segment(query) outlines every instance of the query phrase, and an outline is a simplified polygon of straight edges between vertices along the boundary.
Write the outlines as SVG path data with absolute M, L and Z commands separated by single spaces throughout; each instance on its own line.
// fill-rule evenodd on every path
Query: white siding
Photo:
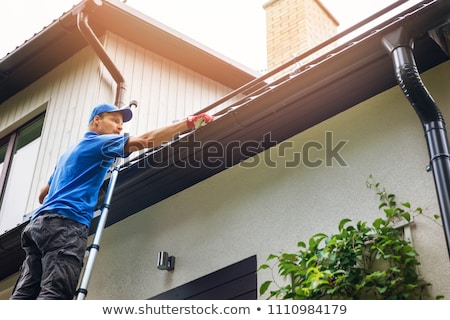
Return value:
M 199 74 L 151 52 L 146 51 L 139 47 L 110 33 L 105 45 L 127 81 L 127 94 L 124 102 L 128 103 L 132 100 L 137 100 L 139 105 L 135 113 L 135 118 L 130 129 L 131 134 L 143 132 L 148 129 L 163 126 L 182 119 L 191 114 L 207 106 L 228 93 L 231 89 L 210 80 Z M 110 97 L 116 86 L 106 86 L 101 90 L 110 90 L 105 95 Z
M 0 105 L 0 137 L 7 135 L 38 114 L 46 110 L 46 117 L 42 134 L 42 140 L 31 189 L 24 214 L 32 212 L 38 205 L 37 196 L 41 187 L 46 183 L 60 154 L 81 137 L 86 130 L 91 109 L 96 104 L 105 102 L 115 103 L 116 85 L 109 73 L 90 48 L 87 47 L 47 74 Z M 126 104 L 132 99 L 140 102 L 131 129 L 132 134 L 141 133 L 155 127 L 168 124 L 177 119 L 181 119 L 218 99 L 227 93 L 230 89 L 166 59 L 143 49 L 112 34 L 107 35 L 105 43 L 106 50 L 123 74 L 127 83 Z

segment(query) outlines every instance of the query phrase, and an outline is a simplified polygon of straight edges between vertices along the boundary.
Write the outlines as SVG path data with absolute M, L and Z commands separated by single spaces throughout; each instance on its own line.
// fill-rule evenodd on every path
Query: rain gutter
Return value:
M 429 170 L 433 172 L 434 179 L 443 225 L 447 246 L 448 253 L 450 257 L 450 155 L 445 123 L 442 113 L 423 83 L 420 76 L 414 57 L 413 50 L 414 40 L 406 28 L 401 27 L 386 35 L 383 39 L 383 43 L 390 54 L 394 65 L 396 79 L 405 96 L 409 101 L 416 112 L 422 124 L 428 148 L 430 160 Z
M 117 67 L 107 53 L 102 44 L 90 26 L 89 27 L 88 15 L 81 11 L 77 14 L 77 25 L 78 29 L 82 35 L 91 47 L 108 70 L 115 81 L 117 85 L 116 88 L 115 105 L 122 108 L 125 104 L 124 100 L 124 96 L 126 92 L 126 85 L 125 80 L 123 76 Z M 98 6 L 102 5 L 102 0 L 92 0 L 93 3 Z

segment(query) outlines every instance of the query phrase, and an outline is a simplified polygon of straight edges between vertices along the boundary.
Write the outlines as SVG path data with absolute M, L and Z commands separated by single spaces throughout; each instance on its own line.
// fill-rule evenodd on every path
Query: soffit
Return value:
M 88 12 L 90 25 L 98 37 L 102 36 L 107 30 L 140 46 L 190 69 L 233 89 L 255 78 L 256 72 L 198 43 L 186 36 L 133 9 L 119 1 L 102 1 L 102 5 L 97 6 L 93 0 L 85 0 L 71 9 L 13 51 L 0 60 L 0 104 L 44 75 L 82 49 L 88 45 L 77 28 L 77 13 L 81 11 Z

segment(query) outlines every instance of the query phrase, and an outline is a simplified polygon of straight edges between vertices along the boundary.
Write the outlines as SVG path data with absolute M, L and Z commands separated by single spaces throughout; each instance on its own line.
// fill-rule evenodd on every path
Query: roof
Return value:
M 450 59 L 443 51 L 427 34 L 430 30 L 446 23 L 450 17 L 450 0 L 428 0 L 412 7 L 392 18 L 384 21 L 355 39 L 341 45 L 324 55 L 301 67 L 296 74 L 286 76 L 268 84 L 264 76 L 244 86 L 249 92 L 245 98 L 215 121 L 191 134 L 185 136 L 171 144 L 150 152 L 123 168 L 120 172 L 113 197 L 114 201 L 110 209 L 107 226 L 118 222 L 133 214 L 236 164 L 251 155 L 236 148 L 235 142 L 257 141 L 262 143 L 260 151 L 271 146 L 263 143 L 266 135 L 271 133 L 271 141 L 280 142 L 362 102 L 396 85 L 392 60 L 381 42 L 385 35 L 401 27 L 406 28 L 415 42 L 414 54 L 420 73 L 425 71 Z M 0 237 L 0 279 L 17 271 L 23 256 L 20 248 L 19 237 L 23 225 Z M 214 154 L 215 162 L 207 164 L 198 162 L 199 157 L 198 152 L 208 152 L 208 141 L 215 141 L 224 147 L 221 158 Z M 91 232 L 95 230 L 97 221 L 94 219 Z M 305 54 L 314 52 L 318 47 Z M 228 150 L 226 146 L 234 146 Z M 192 165 L 183 167 L 187 163 Z
M 190 69 L 231 88 L 236 88 L 253 79 L 257 76 L 256 72 L 238 63 L 153 19 L 117 0 L 84 0 L 11 52 L 4 57 L 0 59 L 0 104 L 53 69 L 83 48 L 89 45 L 77 29 L 77 13 L 83 10 L 89 11 L 90 25 L 99 38 L 108 30 L 140 46 Z

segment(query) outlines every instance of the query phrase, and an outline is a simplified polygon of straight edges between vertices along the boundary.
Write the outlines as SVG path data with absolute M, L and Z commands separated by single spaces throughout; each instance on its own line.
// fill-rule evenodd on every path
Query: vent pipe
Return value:
M 425 87 L 420 77 L 415 61 L 413 53 L 413 40 L 405 29 L 402 27 L 383 37 L 383 44 L 389 52 L 393 61 L 396 79 L 404 94 L 416 112 L 422 124 L 424 131 L 430 158 L 430 168 L 433 173 L 438 200 L 440 208 L 444 231 L 447 244 L 447 250 L 450 257 L 450 158 L 448 142 L 444 119 L 438 107 L 430 94 Z
M 116 90 L 115 105 L 122 108 L 125 104 L 124 100 L 124 96 L 126 92 L 126 86 L 124 78 L 121 73 L 107 53 L 99 40 L 89 25 L 88 21 L 88 17 L 82 11 L 77 14 L 77 25 L 78 29 L 82 35 L 95 52 L 99 58 L 108 70 L 115 81 L 117 85 Z M 101 2 L 95 1 L 95 4 L 101 5 Z

